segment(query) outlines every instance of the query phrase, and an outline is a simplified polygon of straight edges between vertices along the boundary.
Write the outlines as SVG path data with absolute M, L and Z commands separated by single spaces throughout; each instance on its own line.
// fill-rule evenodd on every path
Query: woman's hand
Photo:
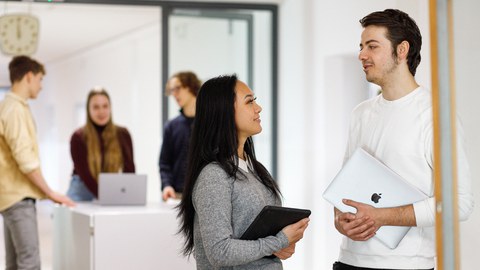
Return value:
M 310 220 L 309 218 L 305 218 L 293 224 L 291 224 L 287 226 L 283 229 L 282 230 L 288 238 L 289 244 L 294 244 L 304 237 L 303 236 L 305 230 L 308 226 L 308 224 Z
M 291 224 L 282 229 L 282 230 L 287 237 L 287 238 L 289 242 L 289 246 L 274 253 L 272 254 L 279 258 L 283 260 L 290 258 L 294 253 L 295 252 L 295 248 L 296 242 L 297 242 L 303 238 L 303 235 L 305 230 L 308 226 L 308 224 L 310 220 L 309 218 L 305 218 L 293 224 Z
M 295 243 L 291 244 L 289 246 L 274 253 L 272 254 L 274 255 L 280 259 L 283 260 L 285 260 L 289 258 L 294 254 L 295 250 Z

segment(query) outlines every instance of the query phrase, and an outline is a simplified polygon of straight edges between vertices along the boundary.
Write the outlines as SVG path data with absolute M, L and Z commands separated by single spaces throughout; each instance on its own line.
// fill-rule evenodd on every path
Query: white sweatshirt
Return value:
M 345 158 L 346 162 L 357 148 L 362 148 L 380 160 L 406 180 L 430 196 L 430 198 L 414 204 L 414 209 L 417 226 L 411 229 L 396 249 L 390 249 L 379 241 L 375 237 L 367 241 L 354 241 L 344 236 L 338 261 L 359 267 L 378 268 L 413 269 L 429 269 L 434 267 L 435 247 L 435 209 L 433 173 L 433 123 L 431 95 L 426 89 L 419 87 L 407 95 L 395 101 L 385 100 L 382 95 L 375 97 L 360 104 L 354 109 L 350 126 L 348 144 Z M 464 150 L 462 127 L 457 120 L 457 146 L 459 214 L 460 220 L 466 220 L 473 210 L 473 195 L 471 189 L 471 182 L 469 169 Z

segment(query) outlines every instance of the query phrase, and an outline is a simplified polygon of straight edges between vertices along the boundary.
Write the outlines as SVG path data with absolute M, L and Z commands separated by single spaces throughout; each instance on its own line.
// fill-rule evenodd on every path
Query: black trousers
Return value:
M 333 270 L 396 270 L 394 269 L 387 269 L 371 268 L 357 267 L 349 265 L 339 262 L 335 262 L 333 265 Z M 431 269 L 410 269 L 413 270 L 434 270 L 433 268 Z

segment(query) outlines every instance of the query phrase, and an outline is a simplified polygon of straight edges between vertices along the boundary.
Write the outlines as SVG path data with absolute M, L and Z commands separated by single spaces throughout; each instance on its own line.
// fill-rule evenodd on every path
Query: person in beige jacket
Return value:
M 6 269 L 41 269 L 40 261 L 37 223 L 35 203 L 37 199 L 48 198 L 55 202 L 71 206 L 75 204 L 66 196 L 53 191 L 45 181 L 40 168 L 39 152 L 34 121 L 27 100 L 36 98 L 42 87 L 42 80 L 45 73 L 43 65 L 26 56 L 15 56 L 9 64 L 10 78 L 12 84 L 11 90 L 0 103 L 0 212 L 3 217 L 6 258 Z

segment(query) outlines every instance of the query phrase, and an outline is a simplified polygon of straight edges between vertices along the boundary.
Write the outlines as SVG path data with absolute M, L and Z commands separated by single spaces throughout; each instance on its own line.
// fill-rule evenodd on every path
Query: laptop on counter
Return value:
M 100 173 L 98 181 L 99 186 L 98 195 L 98 204 L 103 205 L 117 206 L 136 205 L 140 206 L 142 205 L 146 205 L 147 189 L 147 176 L 133 173 Z
M 323 197 L 341 211 L 355 213 L 357 209 L 343 204 L 342 199 L 351 199 L 355 201 L 371 205 L 377 208 L 381 208 L 401 206 L 411 204 L 428 198 L 428 196 L 400 176 L 380 161 L 359 147 L 335 177 L 324 192 Z M 382 226 L 376 233 L 375 237 L 392 249 L 396 248 L 411 227 L 405 226 Z

